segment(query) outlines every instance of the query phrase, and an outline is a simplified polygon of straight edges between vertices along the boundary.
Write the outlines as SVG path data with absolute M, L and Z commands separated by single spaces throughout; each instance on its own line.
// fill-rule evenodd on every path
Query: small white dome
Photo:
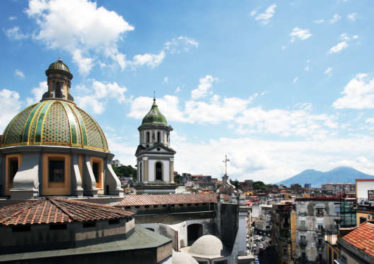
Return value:
M 215 236 L 211 235 L 204 235 L 196 240 L 190 248 L 189 253 L 193 255 L 197 255 L 209 257 L 214 257 L 221 256 L 221 252 L 223 249 L 223 245 L 220 239 Z
M 179 252 L 173 251 L 172 258 L 172 264 L 198 264 L 198 263 L 193 257 L 188 254 L 183 252 Z

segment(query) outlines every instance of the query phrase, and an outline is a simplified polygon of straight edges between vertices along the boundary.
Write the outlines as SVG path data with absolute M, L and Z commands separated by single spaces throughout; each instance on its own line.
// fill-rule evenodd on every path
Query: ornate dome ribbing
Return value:
M 18 114 L 8 125 L 3 134 L 2 141 L 2 147 L 24 145 L 59 145 L 84 148 L 108 152 L 108 148 L 106 138 L 100 127 L 93 118 L 84 111 L 71 102 L 62 100 L 50 99 L 52 100 L 44 100 L 28 107 Z

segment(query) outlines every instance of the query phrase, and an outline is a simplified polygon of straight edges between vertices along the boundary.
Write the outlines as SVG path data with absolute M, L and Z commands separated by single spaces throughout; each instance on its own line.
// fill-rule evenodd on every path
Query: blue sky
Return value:
M 179 172 L 210 174 L 218 178 L 222 175 L 224 154 L 230 157 L 229 173 L 233 179 L 250 179 L 276 182 L 309 168 L 327 170 L 340 166 L 350 166 L 374 175 L 373 133 L 374 129 L 374 51 L 374 6 L 371 1 L 338 0 L 334 1 L 122 1 L 55 0 L 51 1 L 34 0 L 28 1 L 0 1 L 0 45 L 0 94 L 4 100 L 0 108 L 0 129 L 3 130 L 11 118 L 24 107 L 39 100 L 46 87 L 44 70 L 61 56 L 74 75 L 71 92 L 77 105 L 88 111 L 99 123 L 106 133 L 112 153 L 125 164 L 136 164 L 134 155 L 138 142 L 138 127 L 142 118 L 150 108 L 152 95 L 155 90 L 160 108 L 174 129 L 172 136 L 172 146 L 177 150 L 175 169 Z

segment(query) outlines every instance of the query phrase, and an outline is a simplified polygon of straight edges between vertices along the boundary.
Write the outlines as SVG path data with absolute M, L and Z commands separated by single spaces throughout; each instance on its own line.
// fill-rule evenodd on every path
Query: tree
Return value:
M 123 177 L 131 177 L 135 182 L 137 179 L 137 170 L 130 165 L 122 165 L 120 166 L 113 166 L 114 172 L 118 175 L 116 176 Z

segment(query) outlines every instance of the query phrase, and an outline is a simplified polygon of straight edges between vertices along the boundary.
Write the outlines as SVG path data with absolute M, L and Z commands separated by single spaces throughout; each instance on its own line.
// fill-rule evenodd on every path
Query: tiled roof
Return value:
M 172 204 L 207 203 L 217 203 L 217 194 L 161 194 L 159 195 L 126 195 L 123 200 L 115 204 L 115 206 L 130 206 L 151 205 L 163 205 Z
M 41 198 L 43 199 L 25 201 L 0 208 L 0 225 L 15 225 L 38 224 L 63 223 L 78 222 L 83 222 L 101 220 L 105 220 L 128 217 L 133 215 L 133 213 L 107 205 L 103 205 L 69 199 L 59 198 Z
M 352 231 L 348 234 L 343 237 L 343 240 L 347 242 L 357 248 L 374 257 L 374 224 L 369 222 L 367 222 L 362 224 L 354 230 Z

